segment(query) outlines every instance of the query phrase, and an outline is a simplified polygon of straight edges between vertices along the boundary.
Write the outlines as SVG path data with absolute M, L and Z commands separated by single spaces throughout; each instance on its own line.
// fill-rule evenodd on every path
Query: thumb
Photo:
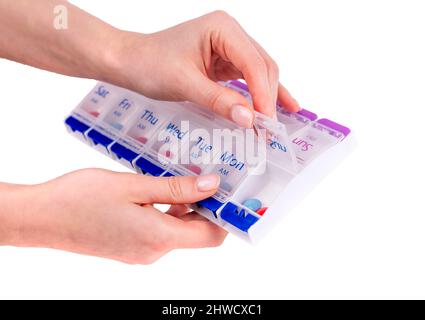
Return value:
M 189 100 L 199 104 L 208 108 L 212 111 L 232 121 L 242 128 L 251 128 L 254 120 L 254 114 L 252 106 L 249 103 L 242 95 L 228 88 L 222 86 L 206 77 L 202 74 L 196 72 L 196 76 L 188 82 L 193 87 L 188 88 L 186 96 Z
M 132 175 L 133 178 L 131 182 L 127 181 L 127 185 L 129 189 L 133 202 L 141 204 L 151 204 L 155 203 L 172 204 L 184 204 L 197 202 L 213 195 L 216 193 L 220 182 L 219 175 L 191 176 L 155 177 L 147 176 Z

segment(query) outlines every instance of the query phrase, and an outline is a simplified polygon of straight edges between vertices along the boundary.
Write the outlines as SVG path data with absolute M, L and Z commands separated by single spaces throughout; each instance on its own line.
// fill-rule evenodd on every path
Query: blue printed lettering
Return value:
M 109 93 L 109 92 L 104 86 L 100 86 L 96 89 L 95 94 L 96 94 L 101 97 L 104 98 L 106 98 Z
M 218 172 L 222 175 L 224 176 L 228 176 L 229 175 L 229 171 L 223 168 L 220 168 Z
M 158 118 L 154 116 L 153 112 L 149 111 L 150 110 L 145 110 L 144 114 L 141 116 L 141 120 L 146 120 L 148 122 L 153 125 L 156 125 L 158 121 Z
M 278 141 L 276 140 L 270 139 L 269 142 L 270 147 L 274 150 L 279 150 L 283 152 L 287 152 L 287 147 L 283 145 Z
M 182 140 L 187 133 L 189 131 L 183 132 L 182 132 L 178 126 L 170 122 L 167 127 L 166 130 L 175 136 L 180 140 Z
M 119 104 L 119 107 L 123 109 L 123 110 L 127 110 L 132 106 L 131 102 L 127 99 L 123 99 Z
M 239 170 L 240 171 L 242 171 L 245 165 L 243 162 L 238 160 L 234 155 L 235 154 L 229 154 L 226 152 L 225 152 L 221 155 L 220 160 L 232 167 Z
M 200 137 L 198 137 L 198 142 L 197 140 L 196 146 L 198 146 L 200 150 L 206 153 L 209 153 L 213 148 L 213 146 L 205 142 L 204 138 Z

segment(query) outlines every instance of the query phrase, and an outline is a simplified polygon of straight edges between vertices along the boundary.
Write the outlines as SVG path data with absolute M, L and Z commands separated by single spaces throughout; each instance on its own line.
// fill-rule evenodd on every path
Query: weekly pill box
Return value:
M 277 121 L 256 112 L 254 129 L 241 129 L 231 122 L 201 107 L 188 102 L 174 102 L 158 101 L 110 84 L 99 82 L 64 121 L 69 132 L 90 146 L 140 174 L 159 176 L 200 175 L 213 173 L 219 175 L 221 180 L 218 192 L 211 197 L 190 206 L 208 219 L 232 233 L 250 242 L 257 242 L 323 178 L 352 150 L 354 140 L 349 128 L 327 118 L 319 118 L 316 114 L 305 109 L 297 113 L 289 113 L 277 105 Z M 252 102 L 247 86 L 240 81 L 230 81 L 221 84 L 231 90 L 235 90 Z M 261 208 L 252 209 L 251 200 L 261 204 Z

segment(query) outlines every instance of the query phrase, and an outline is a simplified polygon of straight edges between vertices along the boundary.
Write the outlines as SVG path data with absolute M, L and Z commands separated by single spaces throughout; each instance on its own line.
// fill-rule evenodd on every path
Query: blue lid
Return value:
M 223 203 L 211 197 L 206 199 L 205 199 L 196 203 L 198 206 L 203 207 L 211 211 L 217 219 L 217 215 L 216 213 L 218 210 L 223 204 Z
M 142 157 L 138 159 L 135 164 L 143 173 L 148 173 L 154 176 L 161 176 L 165 171 L 165 170 L 156 165 Z
M 244 232 L 248 232 L 251 226 L 255 224 L 259 219 L 259 218 L 248 213 L 246 213 L 245 209 L 239 207 L 232 203 L 228 203 L 222 210 L 220 215 L 222 219 Z
M 118 143 L 114 143 L 110 148 L 113 153 L 120 159 L 122 158 L 130 162 L 130 163 L 140 155 Z
M 75 117 L 71 116 L 65 120 L 65 124 L 73 131 L 76 132 L 80 132 L 84 134 L 90 127 L 82 122 L 76 119 Z
M 89 131 L 88 136 L 94 143 L 96 145 L 100 144 L 106 148 L 113 142 L 113 140 L 96 130 L 94 129 L 93 129 Z

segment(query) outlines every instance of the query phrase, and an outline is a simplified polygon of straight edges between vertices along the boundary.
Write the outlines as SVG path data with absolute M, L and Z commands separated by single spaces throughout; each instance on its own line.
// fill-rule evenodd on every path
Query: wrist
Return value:
M 144 34 L 117 29 L 113 28 L 110 32 L 108 38 L 108 44 L 102 55 L 99 71 L 96 77 L 97 80 L 103 81 L 132 90 L 142 92 L 140 85 L 143 81 L 143 76 L 148 66 L 149 60 L 147 59 L 148 35 Z M 134 62 L 138 63 L 137 68 L 138 72 L 137 79 L 134 79 Z

